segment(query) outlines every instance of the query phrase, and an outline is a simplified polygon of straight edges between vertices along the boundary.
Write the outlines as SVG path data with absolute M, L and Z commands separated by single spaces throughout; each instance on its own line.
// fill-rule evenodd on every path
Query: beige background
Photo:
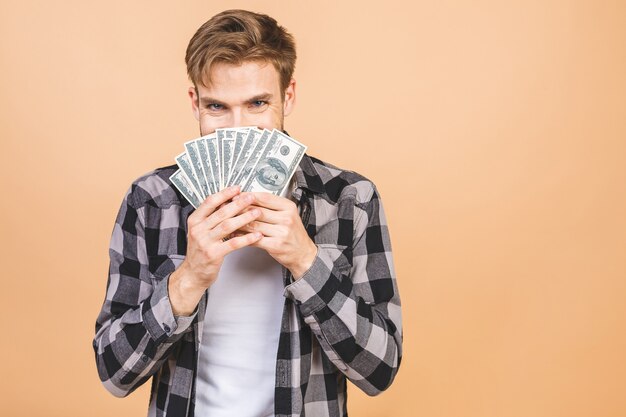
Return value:
M 7 416 L 79 416 L 146 415 L 148 384 L 126 399 L 115 399 L 101 386 L 96 373 L 91 342 L 106 283 L 108 242 L 119 203 L 132 180 L 153 168 L 171 163 L 185 141 L 198 135 L 186 95 L 187 82 L 183 60 L 187 41 L 202 22 L 224 8 L 241 7 L 271 14 L 297 37 L 299 57 L 296 71 L 298 103 L 285 125 L 292 135 L 310 146 L 310 154 L 360 172 L 375 181 L 383 196 L 390 223 L 405 320 L 404 361 L 393 387 L 372 399 L 351 388 L 349 406 L 352 416 L 504 417 L 626 416 L 626 64 L 626 7 L 623 1 L 527 1 L 343 2 L 195 1 L 179 2 L 1 1 L 0 5 L 0 89 L 2 281 L 0 305 L 2 359 L 0 415 Z

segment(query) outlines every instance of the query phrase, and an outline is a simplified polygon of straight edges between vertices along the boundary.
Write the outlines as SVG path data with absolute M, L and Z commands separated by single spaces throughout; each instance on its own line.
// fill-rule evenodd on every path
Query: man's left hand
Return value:
M 246 232 L 259 232 L 264 236 L 255 243 L 251 245 L 265 250 L 278 262 L 288 269 L 297 280 L 310 268 L 317 254 L 317 247 L 309 237 L 300 218 L 296 204 L 291 200 L 268 193 L 254 192 L 255 200 L 249 209 L 256 207 L 261 211 L 260 215 L 252 222 L 239 230 Z M 237 198 L 241 198 L 247 193 L 243 193 Z

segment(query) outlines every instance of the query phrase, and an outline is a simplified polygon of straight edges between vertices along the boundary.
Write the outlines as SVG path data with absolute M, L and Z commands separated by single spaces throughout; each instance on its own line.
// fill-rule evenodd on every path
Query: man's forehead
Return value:
M 197 83 L 196 88 L 200 91 L 213 91 L 223 89 L 231 89 L 239 86 L 248 88 L 257 85 L 264 85 L 266 88 L 275 84 L 279 85 L 279 73 L 271 63 L 263 61 L 245 61 L 241 63 L 235 63 L 219 62 L 212 64 L 208 70 L 204 72 L 203 78 Z

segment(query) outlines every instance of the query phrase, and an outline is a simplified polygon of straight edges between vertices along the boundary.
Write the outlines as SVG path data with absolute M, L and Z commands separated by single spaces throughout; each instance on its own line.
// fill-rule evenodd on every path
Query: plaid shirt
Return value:
M 388 229 L 380 199 L 374 184 L 358 174 L 339 169 L 305 154 L 295 174 L 296 187 L 292 194 L 309 235 L 318 247 L 318 253 L 310 269 L 297 282 L 284 267 L 285 300 L 276 363 L 275 416 L 347 416 L 346 378 L 370 395 L 377 395 L 392 383 L 401 362 L 402 333 L 400 301 L 393 264 Z M 105 299 L 96 323 L 93 345 L 99 375 L 105 387 L 115 396 L 124 397 L 152 377 L 152 384 L 148 416 L 186 417 L 194 415 L 196 368 L 208 291 L 204 295 L 195 311 L 190 317 L 174 317 L 168 296 L 168 277 L 184 260 L 186 251 L 187 219 L 193 208 L 171 184 L 168 178 L 178 167 L 171 166 L 157 169 L 136 180 L 131 186 L 121 206 L 112 235 L 110 249 L 110 266 Z

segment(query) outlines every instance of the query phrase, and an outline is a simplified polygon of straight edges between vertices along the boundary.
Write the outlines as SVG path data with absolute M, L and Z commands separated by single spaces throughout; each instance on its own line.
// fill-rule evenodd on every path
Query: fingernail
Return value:
M 240 196 L 238 195 L 236 195 L 232 198 L 232 202 L 233 201 L 237 200 Z

